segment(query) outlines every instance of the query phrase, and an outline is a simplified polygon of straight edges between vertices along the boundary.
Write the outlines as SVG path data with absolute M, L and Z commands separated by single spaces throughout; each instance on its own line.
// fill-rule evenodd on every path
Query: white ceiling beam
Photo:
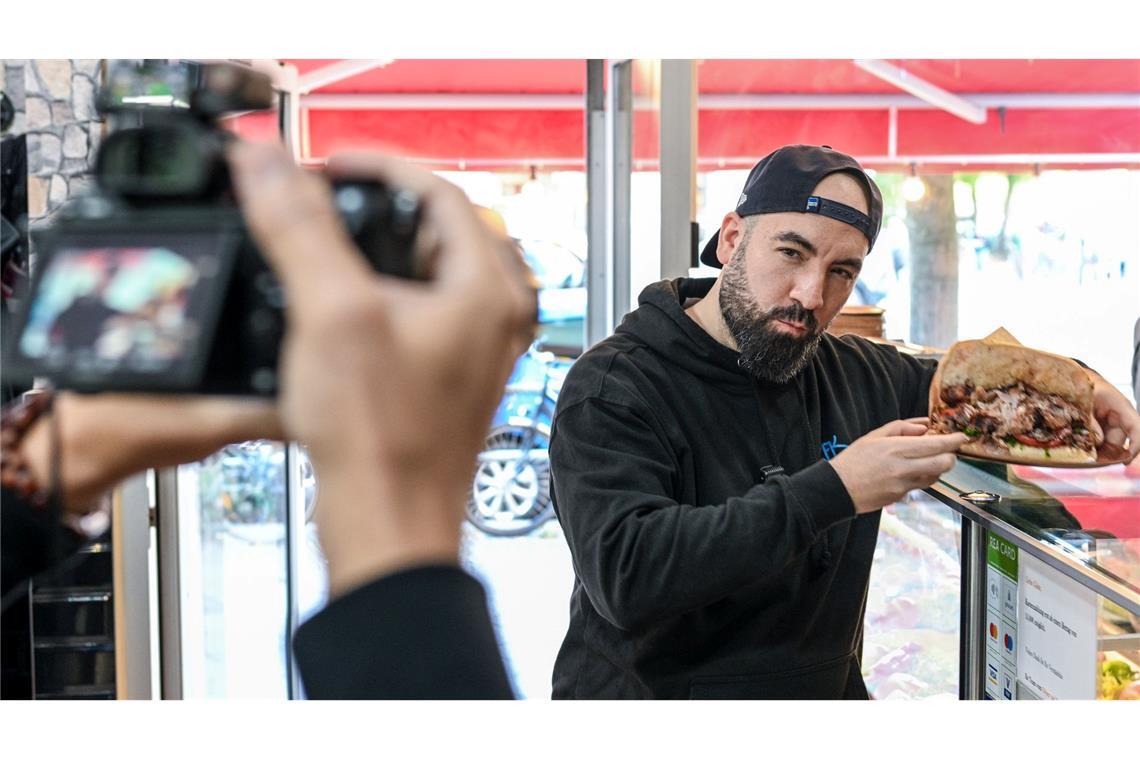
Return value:
M 302 107 L 314 110 L 582 110 L 582 95 L 543 93 L 521 94 L 467 93 L 362 93 L 358 94 L 310 94 L 302 97 Z M 709 94 L 698 97 L 701 110 L 883 110 L 893 108 L 904 110 L 936 109 L 940 107 L 913 96 L 904 94 Z M 1031 109 L 1140 109 L 1140 93 L 987 93 L 964 95 L 970 101 L 984 108 Z M 650 98 L 635 97 L 635 109 L 642 110 L 654 107 Z
M 974 124 L 983 124 L 986 120 L 986 108 L 962 97 L 941 88 L 920 77 L 880 59 L 855 59 L 854 64 L 861 69 L 937 107 Z
M 341 61 L 314 70 L 300 76 L 298 80 L 298 92 L 303 95 L 315 90 L 388 64 L 393 59 L 350 59 Z
M 896 164 L 901 163 L 921 165 L 926 164 L 1023 164 L 1027 165 L 1076 164 L 1102 165 L 1107 164 L 1140 164 L 1140 153 L 1034 153 L 1030 154 L 938 154 L 895 156 L 870 156 L 856 157 L 860 163 L 879 164 Z
M 1091 166 L 1104 165 L 1140 165 L 1140 153 L 1034 153 L 1030 154 L 944 154 L 880 155 L 854 156 L 862 164 L 871 166 L 882 165 L 950 165 L 993 164 L 1039 166 L 1082 164 Z M 584 159 L 571 157 L 529 157 L 482 159 L 437 156 L 433 157 L 407 157 L 410 162 L 434 166 L 460 166 L 471 170 L 489 167 L 516 166 L 527 169 L 533 166 L 541 170 L 545 166 L 563 167 L 584 165 Z M 698 162 L 702 171 L 726 167 L 747 168 L 755 164 L 756 156 L 699 157 Z M 652 169 L 658 166 L 658 159 L 635 159 L 634 168 L 639 170 Z M 327 159 L 323 157 L 310 157 L 302 162 L 307 165 L 323 165 Z
M 580 95 L 544 94 L 425 93 L 362 93 L 358 94 L 314 94 L 303 96 L 302 105 L 310 110 L 581 110 L 584 106 L 584 97 Z
M 712 94 L 699 96 L 700 108 L 711 110 L 882 110 L 892 108 L 903 110 L 942 110 L 941 106 L 908 94 L 778 94 L 742 94 Z M 1140 93 L 991 93 L 963 94 L 959 96 L 984 109 L 1003 107 L 1010 109 L 1118 109 L 1140 108 Z

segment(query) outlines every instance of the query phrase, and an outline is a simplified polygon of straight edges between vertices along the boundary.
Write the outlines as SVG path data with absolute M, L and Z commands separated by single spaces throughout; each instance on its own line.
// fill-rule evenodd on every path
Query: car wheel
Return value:
M 528 534 L 554 516 L 550 492 L 549 433 L 543 428 L 512 424 L 495 428 L 488 435 L 484 451 L 480 453 L 467 506 L 467 518 L 474 525 L 488 534 L 499 536 L 515 536 Z M 523 450 L 530 438 L 529 450 Z

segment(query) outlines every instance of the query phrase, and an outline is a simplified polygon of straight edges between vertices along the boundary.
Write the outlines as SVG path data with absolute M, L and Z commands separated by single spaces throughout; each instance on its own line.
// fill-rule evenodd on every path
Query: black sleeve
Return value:
M 822 530 L 855 516 L 854 505 L 833 466 L 822 460 L 791 476 L 775 476 L 723 504 L 682 504 L 672 499 L 672 453 L 645 420 L 628 406 L 591 398 L 561 411 L 557 419 L 550 452 L 556 503 L 578 576 L 597 612 L 621 629 L 635 629 L 700 608 L 779 571 L 808 550 Z
M 1 593 L 5 595 L 17 585 L 46 570 L 75 552 L 83 545 L 84 539 L 74 532 L 54 521 L 49 511 L 35 508 L 15 492 L 4 488 L 0 494 L 0 585 Z
M 299 628 L 292 643 L 307 696 L 314 699 L 513 699 L 486 604 L 485 592 L 479 582 L 457 567 L 441 565 L 409 569 L 379 578 L 336 599 Z

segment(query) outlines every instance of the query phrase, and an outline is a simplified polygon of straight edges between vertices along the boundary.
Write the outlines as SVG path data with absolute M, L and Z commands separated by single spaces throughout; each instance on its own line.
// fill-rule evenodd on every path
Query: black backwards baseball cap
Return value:
M 827 146 L 790 145 L 778 149 L 759 161 L 749 174 L 735 210 L 742 217 L 760 214 L 786 212 L 816 213 L 848 224 L 863 232 L 872 247 L 880 230 L 882 215 L 882 198 L 879 189 L 856 160 Z M 822 179 L 836 172 L 847 172 L 863 185 L 869 197 L 869 215 L 842 203 L 813 195 L 813 191 Z M 700 257 L 701 263 L 716 268 L 722 267 L 716 256 L 720 231 L 706 243 Z

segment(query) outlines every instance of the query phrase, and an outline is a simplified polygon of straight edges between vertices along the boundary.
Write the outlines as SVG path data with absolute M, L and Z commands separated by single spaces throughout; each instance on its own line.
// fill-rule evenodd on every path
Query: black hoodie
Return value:
M 575 572 L 569 628 L 554 667 L 554 698 L 866 698 L 860 668 L 863 617 L 880 513 L 859 516 L 829 459 L 857 438 L 889 421 L 927 414 L 927 394 L 934 367 L 855 336 L 825 336 L 806 368 L 787 384 L 758 383 L 736 364 L 739 354 L 715 341 L 683 311 L 683 303 L 707 294 L 714 280 L 677 279 L 648 286 L 615 333 L 577 360 L 563 386 L 554 424 L 550 452 L 556 508 L 572 554 Z M 770 466 L 783 467 L 783 474 L 766 474 Z

